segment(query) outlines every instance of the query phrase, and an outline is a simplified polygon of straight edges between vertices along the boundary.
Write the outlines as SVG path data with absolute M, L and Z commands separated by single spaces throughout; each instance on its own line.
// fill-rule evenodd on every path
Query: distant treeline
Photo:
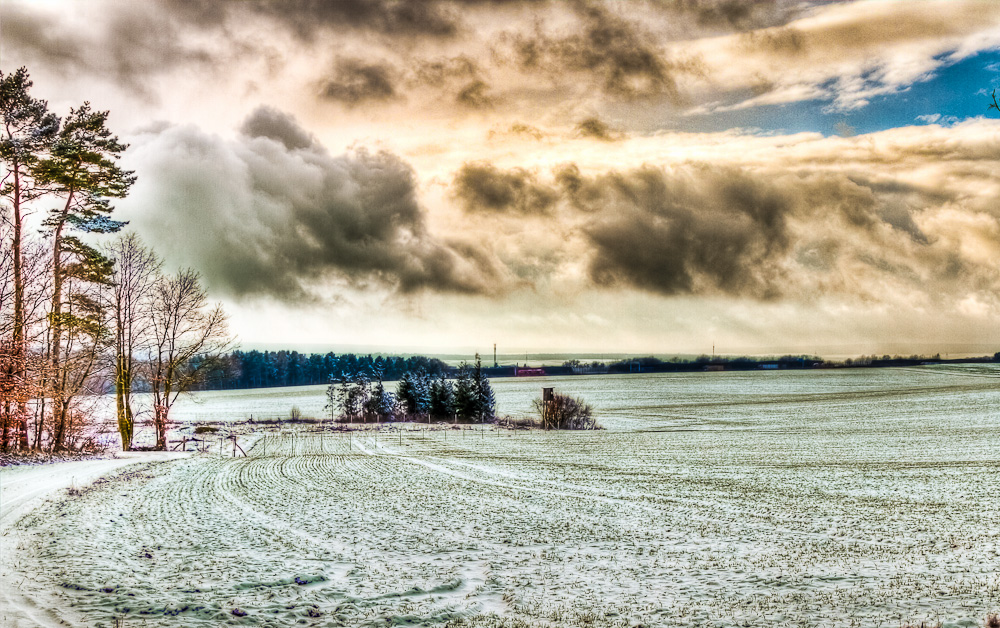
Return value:
M 693 359 L 674 358 L 666 361 L 653 357 L 647 357 L 623 360 L 610 364 L 608 370 L 613 373 L 691 371 L 698 371 L 716 368 L 723 370 L 755 370 L 767 367 L 782 369 L 793 369 L 814 368 L 824 363 L 821 357 L 802 355 L 787 355 L 776 358 L 712 356 L 703 355 Z
M 647 357 L 621 360 L 606 366 L 606 372 L 613 373 L 646 372 L 669 372 L 719 370 L 736 371 L 767 369 L 791 369 L 828 368 L 900 367 L 933 364 L 959 364 L 1000 362 L 1000 352 L 991 356 L 951 359 L 942 359 L 940 355 L 927 356 L 871 355 L 837 361 L 825 360 L 817 356 L 801 355 L 789 355 L 778 357 L 736 357 L 703 355 L 693 359 L 675 358 L 667 361 L 652 357 Z M 598 363 L 584 364 L 572 360 L 562 366 L 574 372 L 594 372 L 602 366 Z
M 361 374 L 373 379 L 398 382 L 406 373 L 424 373 L 431 378 L 456 377 L 458 369 L 436 358 L 421 356 L 402 357 L 328 353 L 324 354 L 305 354 L 294 351 L 236 351 L 214 358 L 210 365 L 194 364 L 207 375 L 196 387 L 201 390 L 240 389 L 330 384 L 331 379 L 353 378 Z M 868 367 L 897 367 L 939 363 L 979 363 L 1000 362 L 999 353 L 992 356 L 956 359 L 942 359 L 940 355 L 926 356 L 870 355 L 838 361 L 832 361 L 809 355 L 788 355 L 779 357 L 719 356 L 702 355 L 695 358 L 676 358 L 665 360 L 649 356 L 621 360 L 610 363 L 570 360 L 559 366 L 542 366 L 545 375 L 556 376 L 564 375 L 710 371 L 717 370 L 733 371 Z M 489 377 L 506 377 L 518 375 L 521 366 L 482 367 L 483 373 Z
M 294 351 L 237 351 L 218 357 L 199 388 L 203 390 L 240 389 L 330 384 L 331 378 L 353 378 L 362 373 L 373 378 L 379 377 L 384 380 L 398 380 L 406 373 L 421 370 L 434 377 L 449 373 L 449 367 L 439 359 L 422 356 L 401 357 L 327 353 L 323 354 L 305 354 Z

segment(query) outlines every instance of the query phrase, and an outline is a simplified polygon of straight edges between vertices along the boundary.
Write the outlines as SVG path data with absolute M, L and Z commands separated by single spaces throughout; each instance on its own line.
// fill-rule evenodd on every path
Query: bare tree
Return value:
M 14 271 L 14 252 L 10 244 L 13 230 L 8 213 L 0 209 L 0 450 L 7 451 L 19 444 L 24 448 L 21 438 L 26 432 L 37 449 L 41 444 L 40 423 L 37 413 L 34 428 L 28 433 L 27 419 L 31 416 L 27 406 L 31 398 L 41 399 L 41 372 L 44 367 L 42 356 L 36 351 L 25 350 L 25 345 L 37 344 L 44 333 L 45 309 L 47 298 L 49 259 L 47 247 L 41 241 L 28 239 L 19 248 L 20 255 L 19 274 L 23 290 L 15 290 Z M 23 322 L 20 334 L 14 334 L 16 318 Z M 18 343 L 20 339 L 26 340 L 24 345 Z M 15 292 L 21 297 L 15 300 Z
M 144 245 L 136 234 L 130 232 L 122 235 L 104 248 L 104 252 L 114 263 L 111 279 L 111 288 L 105 292 L 106 305 L 111 322 L 113 338 L 113 361 L 117 422 L 123 450 L 129 450 L 133 441 L 135 414 L 132 407 L 132 390 L 138 371 L 137 359 L 151 350 L 153 340 L 151 306 L 161 262 L 152 250 Z
M 154 342 L 150 376 L 154 405 L 154 425 L 156 432 L 156 449 L 165 449 L 167 424 L 170 409 L 180 394 L 187 391 L 202 379 L 223 353 L 231 349 L 233 342 L 228 332 L 227 317 L 220 304 L 209 309 L 205 290 L 201 285 L 199 273 L 191 269 L 185 269 L 172 276 L 163 276 L 157 281 L 154 289 L 152 309 Z
M 98 394 L 101 390 L 98 368 L 103 364 L 102 356 L 110 338 L 110 329 L 102 303 L 100 292 L 105 286 L 69 276 L 64 279 L 64 286 L 69 296 L 62 305 L 58 321 L 51 325 L 51 340 L 47 360 L 47 369 L 42 380 L 44 386 L 42 393 L 51 403 L 51 448 L 57 451 L 65 448 L 68 436 L 78 431 L 85 416 L 76 406 L 79 396 Z

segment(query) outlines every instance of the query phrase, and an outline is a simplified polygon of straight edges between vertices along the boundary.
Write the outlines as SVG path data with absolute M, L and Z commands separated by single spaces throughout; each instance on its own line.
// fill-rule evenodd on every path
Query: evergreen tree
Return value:
M 454 391 L 451 383 L 442 374 L 438 379 L 432 382 L 430 386 L 430 413 L 434 418 L 447 420 L 451 418 L 455 412 Z
M 454 404 L 455 412 L 460 420 L 471 422 L 477 420 L 478 416 L 477 405 L 478 407 L 478 396 L 473 378 L 469 366 L 465 363 L 461 363 L 454 387 Z
M 27 414 L 28 378 L 26 363 L 27 350 L 26 283 L 24 266 L 23 237 L 25 204 L 41 196 L 45 190 L 36 184 L 37 167 L 46 155 L 59 130 L 60 120 L 50 112 L 46 102 L 32 97 L 29 93 L 32 83 L 25 67 L 10 74 L 0 73 L 0 160 L 4 165 L 4 173 L 0 180 L 0 197 L 9 205 L 11 228 L 11 258 L 13 291 L 12 338 L 2 366 L 4 379 L 10 381 L 10 398 L 2 399 L 3 449 L 8 449 L 8 429 L 16 423 L 19 447 L 28 448 Z
M 406 371 L 399 380 L 397 387 L 397 397 L 404 413 L 409 416 L 418 417 L 430 413 L 430 386 L 426 372 L 421 368 L 414 371 Z
M 495 397 L 491 386 L 488 379 L 483 372 L 478 352 L 475 357 L 476 361 L 472 374 L 473 388 L 475 395 L 475 418 L 481 422 L 492 421 L 495 417 Z
M 416 402 L 416 396 L 415 385 L 412 372 L 406 372 L 398 379 L 396 396 L 400 404 L 401 410 L 404 415 L 411 416 L 415 414 Z
M 53 404 L 53 448 L 57 450 L 63 446 L 70 403 L 86 376 L 73 376 L 68 372 L 71 348 L 75 340 L 88 336 L 92 345 L 99 341 L 101 311 L 96 308 L 96 302 L 81 289 L 81 284 L 109 284 L 113 265 L 106 256 L 71 233 L 111 233 L 120 230 L 125 223 L 109 218 L 112 208 L 109 199 L 125 197 L 135 180 L 133 173 L 122 169 L 116 164 L 125 148 L 106 126 L 108 112 L 93 112 L 88 102 L 80 107 L 72 109 L 50 149 L 48 157 L 40 162 L 36 170 L 38 182 L 54 191 L 61 199 L 61 205 L 51 210 L 44 223 L 52 242 L 52 295 L 49 315 L 51 328 L 49 353 L 50 371 L 49 393 Z

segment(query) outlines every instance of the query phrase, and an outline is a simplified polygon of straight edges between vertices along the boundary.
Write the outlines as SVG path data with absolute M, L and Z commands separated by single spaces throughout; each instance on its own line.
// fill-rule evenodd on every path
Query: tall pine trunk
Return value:
M 12 247 L 14 283 L 13 344 L 11 351 L 12 382 L 14 395 L 12 418 L 17 426 L 19 448 L 26 451 L 29 447 L 27 416 L 27 387 L 25 311 L 24 299 L 25 293 L 23 274 L 21 196 L 20 164 L 15 163 L 13 170 L 14 187 L 13 196 L 13 228 Z

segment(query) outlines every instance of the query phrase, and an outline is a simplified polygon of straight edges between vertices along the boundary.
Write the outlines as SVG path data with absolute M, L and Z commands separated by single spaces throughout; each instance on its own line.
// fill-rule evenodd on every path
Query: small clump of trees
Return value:
M 344 422 L 355 423 L 365 423 L 382 422 L 395 420 L 398 405 L 393 394 L 385 389 L 380 371 L 373 373 L 362 372 L 351 375 L 343 373 L 336 378 L 332 378 L 326 392 L 327 402 L 325 409 L 331 413 L 331 418 Z
M 553 393 L 533 401 L 534 407 L 539 417 L 539 425 L 542 429 L 551 430 L 589 430 L 602 429 L 595 419 L 592 406 L 577 398 L 558 393 Z
M 326 409 L 335 421 L 365 423 L 391 421 L 450 421 L 468 423 L 488 423 L 496 420 L 496 404 L 493 389 L 483 371 L 480 356 L 476 354 L 474 365 L 462 364 L 454 381 L 445 378 L 443 374 L 431 376 L 422 368 L 406 372 L 398 379 L 396 393 L 385 390 L 381 372 L 377 367 L 368 371 L 351 374 L 344 372 L 332 378 L 326 392 L 327 400 Z

